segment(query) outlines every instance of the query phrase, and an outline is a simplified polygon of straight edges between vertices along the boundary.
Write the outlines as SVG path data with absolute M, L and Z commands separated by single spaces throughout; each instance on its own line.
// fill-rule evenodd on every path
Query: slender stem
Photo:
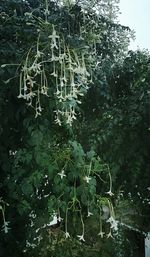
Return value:
M 110 172 L 109 173 L 110 185 L 110 191 L 112 191 L 112 178 Z
M 6 221 L 5 218 L 5 211 L 3 207 L 2 206 L 2 211 L 3 221 L 4 225 Z

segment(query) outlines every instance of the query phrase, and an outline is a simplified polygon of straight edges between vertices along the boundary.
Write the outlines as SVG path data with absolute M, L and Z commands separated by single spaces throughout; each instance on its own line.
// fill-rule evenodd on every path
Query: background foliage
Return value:
M 127 28 L 117 23 L 118 1 L 91 1 L 95 9 L 89 8 L 89 1 L 77 1 L 73 4 L 69 1 L 64 1 L 63 5 L 56 1 L 42 1 L 2 0 L 0 6 L 0 53 L 1 57 L 0 80 L 0 153 L 1 181 L 0 185 L 1 197 L 1 207 L 5 212 L 6 226 L 3 228 L 3 216 L 1 220 L 1 229 L 0 256 L 11 256 L 13 251 L 14 256 L 79 256 L 83 255 L 90 256 L 136 256 L 140 253 L 135 240 L 135 245 L 130 245 L 126 237 L 130 238 L 128 230 L 124 230 L 120 224 L 119 229 L 122 238 L 110 239 L 97 237 L 99 222 L 99 204 L 103 215 L 105 214 L 102 207 L 109 205 L 109 201 L 113 203 L 119 221 L 144 232 L 148 232 L 149 224 L 149 133 L 150 56 L 148 52 L 128 52 L 127 49 L 132 32 Z M 52 65 L 48 63 L 45 67 L 48 81 L 48 97 L 41 95 L 42 115 L 35 119 L 35 109 L 30 107 L 24 99 L 16 98 L 19 94 L 19 77 L 22 66 L 29 50 L 32 46 L 32 55 L 36 55 L 36 47 L 39 31 L 42 31 L 41 43 L 40 48 L 42 50 L 47 39 L 46 32 L 52 32 L 52 24 L 54 24 L 59 32 L 63 34 L 67 45 L 80 51 L 88 52 L 92 61 L 92 65 L 87 61 L 88 70 L 92 72 L 88 85 L 89 89 L 85 91 L 80 104 L 76 105 L 77 118 L 71 127 L 63 123 L 61 127 L 54 123 L 57 104 L 55 93 L 55 82 L 50 75 L 52 71 Z M 63 219 L 57 227 L 48 226 L 54 211 Z M 110 196 L 105 193 L 109 190 L 109 174 L 110 170 L 112 175 L 114 196 Z M 64 233 L 66 226 L 66 213 L 67 205 L 70 209 L 67 218 L 67 231 L 74 236 L 66 239 Z M 85 242 L 77 240 L 76 234 L 81 236 L 83 227 L 82 218 L 84 216 Z M 102 226 L 108 234 L 110 229 L 107 222 Z M 89 211 L 95 216 L 87 217 Z M 85 177 L 91 177 L 88 184 Z M 92 172 L 88 174 L 91 164 Z M 5 233 L 7 228 L 9 233 Z

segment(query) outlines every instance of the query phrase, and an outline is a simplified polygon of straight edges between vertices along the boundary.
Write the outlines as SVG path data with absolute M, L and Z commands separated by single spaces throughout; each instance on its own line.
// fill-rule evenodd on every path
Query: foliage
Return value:
M 104 160 L 108 162 L 113 173 L 113 177 L 116 187 L 117 192 L 120 184 L 120 190 L 124 192 L 124 197 L 127 197 L 127 199 L 135 201 L 136 210 L 140 215 L 145 217 L 144 222 L 147 226 L 143 226 L 143 219 L 141 219 L 141 226 L 138 219 L 139 225 L 146 229 L 148 224 L 149 196 L 148 172 L 149 168 L 149 96 L 149 52 L 134 52 L 130 51 L 121 66 L 116 65 L 109 75 L 105 84 L 105 88 L 103 90 L 103 84 L 98 84 L 90 90 L 83 106 L 86 118 L 80 128 L 79 126 L 79 137 L 84 132 L 84 137 L 82 142 L 87 148 L 91 145 L 95 146 L 94 150 L 100 153 Z M 89 106 L 88 111 L 87 110 L 86 106 Z
M 2 198 L 0 204 L 4 220 L 5 230 L 10 228 L 9 233 L 4 234 L 1 230 L 0 256 L 11 256 L 13 251 L 15 256 L 82 256 L 108 256 L 117 255 L 112 238 L 108 241 L 105 237 L 112 237 L 118 225 L 116 220 L 113 206 L 118 202 L 112 191 L 112 184 L 117 194 L 121 187 L 125 198 L 132 185 L 132 198 L 137 209 L 137 202 L 136 191 L 133 186 L 136 182 L 138 190 L 143 196 L 146 192 L 147 199 L 141 198 L 144 209 L 140 210 L 144 215 L 149 212 L 147 206 L 148 200 L 147 189 L 142 190 L 142 182 L 147 183 L 148 173 L 148 145 L 149 71 L 149 53 L 127 53 L 127 47 L 132 33 L 129 28 L 121 26 L 117 21 L 118 1 L 91 1 L 89 6 L 89 1 L 42 1 L 2 0 L 0 5 L 1 11 L 1 33 L 0 104 L 0 151 L 1 181 L 0 186 Z M 57 226 L 50 226 L 55 216 L 57 220 Z M 146 169 L 144 179 L 142 169 Z M 121 215 L 118 210 L 118 220 Z

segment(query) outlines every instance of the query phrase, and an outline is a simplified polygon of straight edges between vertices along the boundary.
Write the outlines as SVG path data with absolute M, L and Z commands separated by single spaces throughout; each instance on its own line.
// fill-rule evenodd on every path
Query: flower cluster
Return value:
M 34 107 L 36 112 L 35 118 L 36 117 L 40 116 L 42 111 L 40 95 L 42 94 L 48 96 L 49 87 L 48 84 L 48 78 L 53 77 L 52 81 L 55 85 L 54 91 L 54 95 L 56 102 L 55 118 L 55 122 L 60 125 L 64 121 L 71 126 L 73 122 L 76 118 L 76 109 L 77 105 L 81 103 L 80 98 L 84 95 L 88 88 L 88 86 L 90 75 L 86 67 L 86 58 L 83 50 L 76 50 L 75 48 L 71 49 L 68 45 L 66 45 L 65 41 L 57 32 L 54 25 L 52 25 L 52 33 L 48 37 L 49 52 L 45 54 L 44 49 L 40 52 L 40 42 L 39 37 L 37 42 L 36 53 L 33 58 L 31 55 L 31 49 L 28 54 L 20 75 L 20 91 L 18 97 L 27 100 L 28 104 Z M 49 69 L 53 71 L 46 74 L 45 70 L 45 65 L 50 65 Z M 37 99 L 36 100 L 35 104 L 33 104 L 33 98 Z

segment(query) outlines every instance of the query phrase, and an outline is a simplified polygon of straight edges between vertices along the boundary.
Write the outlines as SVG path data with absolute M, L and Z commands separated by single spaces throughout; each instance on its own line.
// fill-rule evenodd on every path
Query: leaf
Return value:
M 33 189 L 32 185 L 26 182 L 22 185 L 22 187 L 21 188 L 23 193 L 27 196 L 31 195 L 33 193 Z
M 50 163 L 48 166 L 48 174 L 50 178 L 53 178 L 54 176 L 54 171 L 56 170 L 56 166 L 55 166 Z
M 87 152 L 87 157 L 90 161 L 95 155 L 95 151 L 93 150 L 89 150 L 91 151 Z
M 30 139 L 32 143 L 32 145 L 38 145 L 42 144 L 43 140 L 43 133 L 39 130 L 36 130 L 32 131 L 31 135 L 31 139 Z
M 19 205 L 18 208 L 18 210 L 21 216 L 22 215 L 25 213 L 29 212 L 29 211 L 31 208 L 30 204 L 25 200 L 22 200 Z
M 82 144 L 80 144 L 76 141 L 70 141 L 70 144 L 73 148 L 73 155 L 75 159 L 79 164 L 84 162 L 84 160 L 85 154 L 81 145 Z
M 87 205 L 88 203 L 88 197 L 84 192 L 81 196 L 81 200 L 84 205 Z

